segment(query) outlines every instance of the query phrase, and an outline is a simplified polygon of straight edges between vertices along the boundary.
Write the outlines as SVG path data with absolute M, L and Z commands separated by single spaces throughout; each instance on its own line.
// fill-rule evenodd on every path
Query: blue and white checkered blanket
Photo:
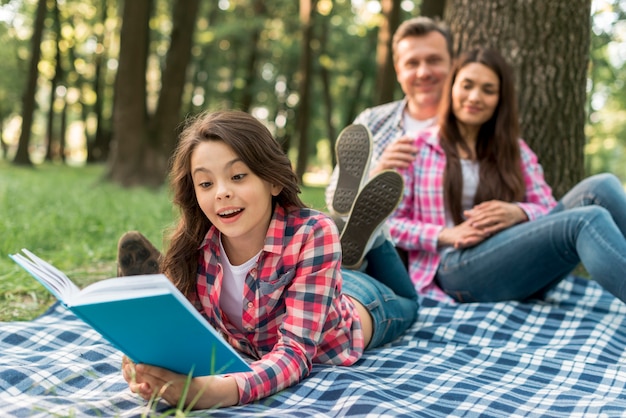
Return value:
M 347 416 L 465 417 L 478 416 L 500 417 L 523 416 L 571 417 L 576 416 L 626 416 L 626 306 L 592 282 L 571 277 L 549 292 L 544 300 L 525 303 L 470 304 L 451 306 L 428 300 L 422 302 L 418 321 L 404 337 L 382 348 L 370 351 L 353 367 L 315 366 L 310 376 L 301 383 L 274 396 L 254 404 L 212 411 L 212 416 L 326 417 Z M 130 393 L 120 374 L 121 355 L 95 332 L 62 307 L 57 305 L 40 318 L 30 322 L 0 323 L 0 416 L 106 416 L 158 415 L 169 409 L 160 402 L 151 414 L 143 400 Z

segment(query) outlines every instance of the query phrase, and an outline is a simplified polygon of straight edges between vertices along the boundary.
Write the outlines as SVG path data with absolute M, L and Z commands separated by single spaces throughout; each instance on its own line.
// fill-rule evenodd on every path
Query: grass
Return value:
M 7 256 L 25 247 L 63 271 L 80 287 L 101 279 L 116 276 L 116 247 L 118 238 L 127 230 L 139 230 L 159 247 L 163 240 L 163 231 L 175 221 L 176 213 L 170 202 L 169 190 L 165 187 L 159 190 L 135 188 L 125 189 L 102 180 L 104 171 L 104 166 L 70 167 L 52 164 L 45 164 L 30 168 L 17 167 L 5 162 L 0 163 L 0 321 L 29 320 L 43 313 L 55 300 L 41 285 Z M 302 199 L 310 206 L 324 210 L 324 188 L 303 187 Z

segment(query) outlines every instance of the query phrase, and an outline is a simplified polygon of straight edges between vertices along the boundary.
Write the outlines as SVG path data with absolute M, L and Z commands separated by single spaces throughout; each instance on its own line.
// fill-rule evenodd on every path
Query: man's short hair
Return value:
M 445 38 L 448 52 L 451 59 L 453 56 L 452 34 L 446 24 L 438 19 L 433 19 L 423 16 L 419 16 L 405 21 L 398 27 L 394 34 L 392 41 L 392 47 L 394 63 L 397 59 L 396 52 L 398 43 L 403 39 L 409 37 L 417 37 L 424 36 L 432 32 L 438 32 Z

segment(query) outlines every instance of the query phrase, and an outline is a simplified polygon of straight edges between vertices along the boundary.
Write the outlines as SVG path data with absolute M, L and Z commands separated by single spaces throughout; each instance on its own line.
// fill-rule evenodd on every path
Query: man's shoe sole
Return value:
M 362 262 L 370 241 L 376 238 L 375 234 L 385 221 L 397 207 L 403 197 L 404 182 L 401 176 L 396 171 L 386 170 L 373 177 L 363 188 L 355 199 L 348 221 L 341 235 L 342 255 L 342 266 L 348 268 L 357 268 Z
M 334 193 L 332 204 L 332 208 L 334 212 L 340 215 L 344 215 L 348 214 L 357 195 L 361 187 L 363 180 L 368 174 L 372 151 L 372 142 L 370 133 L 367 127 L 357 124 L 355 125 L 350 125 L 341 132 L 336 143 L 336 154 L 339 171 L 336 189 Z

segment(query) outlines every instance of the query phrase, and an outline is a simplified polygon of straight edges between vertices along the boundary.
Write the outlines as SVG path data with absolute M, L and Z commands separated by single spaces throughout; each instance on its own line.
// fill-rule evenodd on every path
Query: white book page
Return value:
M 14 254 L 9 256 L 39 281 L 56 297 L 67 306 L 76 306 L 94 303 L 129 299 L 153 296 L 171 293 L 176 295 L 179 300 L 184 299 L 172 283 L 162 274 L 140 275 L 114 278 L 102 280 L 87 286 L 82 290 L 75 285 L 64 273 L 26 249 L 22 249 L 23 254 Z
M 41 259 L 26 249 L 22 249 L 25 256 L 21 254 L 15 254 L 10 257 L 37 279 L 62 302 L 72 298 L 74 294 L 78 293 L 80 289 L 62 272 L 50 264 Z
M 114 278 L 102 280 L 94 283 L 84 288 L 70 300 L 68 304 L 72 306 L 85 305 L 90 303 L 111 301 L 129 299 L 152 296 L 171 293 L 172 284 L 163 274 L 152 274 L 150 275 L 140 275 Z

